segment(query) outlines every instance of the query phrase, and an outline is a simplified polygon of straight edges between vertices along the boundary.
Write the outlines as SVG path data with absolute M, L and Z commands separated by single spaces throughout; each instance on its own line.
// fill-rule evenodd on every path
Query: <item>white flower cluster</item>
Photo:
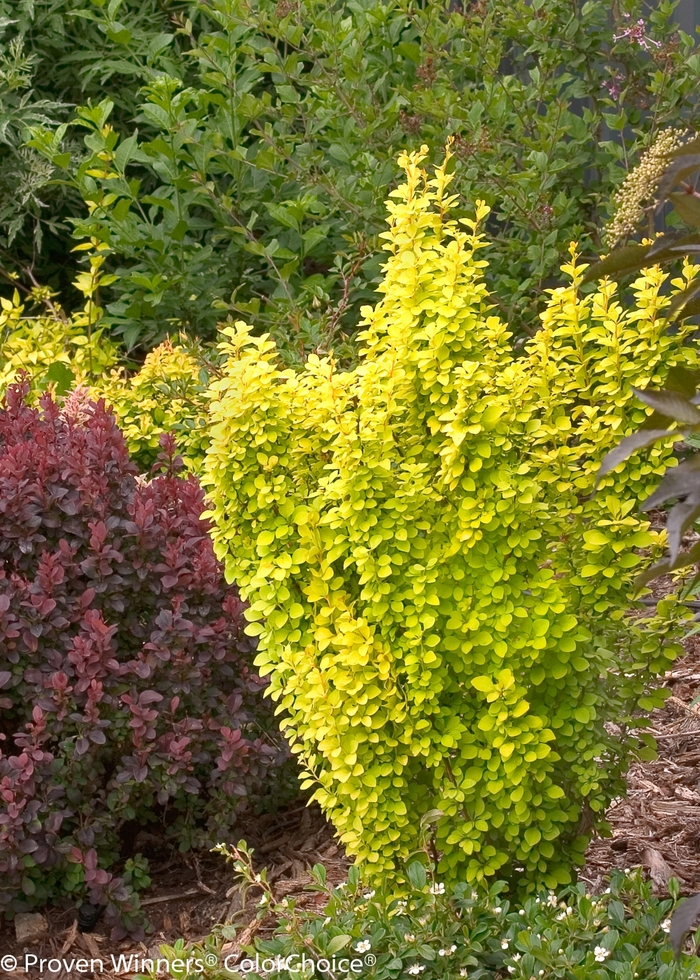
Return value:
M 512 960 L 516 963 L 520 962 L 521 957 L 521 953 L 517 953 L 512 956 Z M 510 964 L 507 968 L 509 973 L 512 974 L 516 972 L 516 967 Z
M 457 951 L 457 946 L 453 944 L 447 949 L 440 949 L 438 955 L 443 957 L 448 956 L 452 954 Z

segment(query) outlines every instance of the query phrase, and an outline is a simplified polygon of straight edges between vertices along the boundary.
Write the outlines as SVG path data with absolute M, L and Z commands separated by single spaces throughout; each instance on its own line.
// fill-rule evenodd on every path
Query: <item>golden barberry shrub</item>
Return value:
M 335 825 L 346 847 L 375 879 L 396 878 L 408 856 L 421 846 L 421 821 L 432 823 L 445 878 L 477 881 L 496 873 L 551 887 L 566 881 L 611 798 L 623 791 L 622 773 L 635 747 L 633 712 L 664 700 L 647 686 L 674 658 L 672 601 L 664 603 L 665 620 L 629 618 L 632 571 L 644 560 L 638 550 L 658 547 L 648 524 L 637 516 L 637 502 L 665 470 L 671 449 L 659 443 L 593 491 L 596 470 L 605 453 L 645 418 L 631 388 L 660 383 L 671 364 L 694 362 L 679 334 L 666 334 L 661 271 L 649 269 L 634 283 L 634 306 L 625 309 L 609 281 L 583 296 L 578 288 L 584 270 L 574 255 L 564 269 L 570 284 L 551 291 L 540 330 L 518 357 L 484 287 L 479 226 L 488 209 L 479 203 L 475 220 L 453 220 L 445 165 L 431 178 L 420 168 L 425 149 L 399 160 L 407 176 L 390 201 L 382 299 L 364 310 L 363 352 L 355 370 L 340 370 L 332 357 L 310 357 L 302 371 L 285 370 L 269 337 L 255 337 L 243 322 L 224 330 L 225 374 L 211 386 L 211 442 L 205 463 L 216 549 L 249 604 L 250 633 L 259 637 L 259 660 L 315 797 Z
M 27 374 L 32 382 L 31 400 L 36 401 L 42 391 L 57 386 L 60 395 L 79 385 L 94 399 L 104 398 L 113 411 L 126 439 L 131 457 L 146 471 L 152 466 L 159 452 L 160 437 L 163 432 L 173 432 L 180 452 L 188 468 L 195 471 L 202 463 L 207 437 L 206 375 L 196 357 L 176 343 L 166 341 L 147 355 L 142 366 L 134 372 L 118 365 L 119 349 L 100 328 L 88 329 L 82 311 L 69 317 L 55 306 L 53 311 L 31 316 L 15 291 L 13 299 L 0 298 L 0 397 L 21 372 Z
M 173 432 L 179 450 L 189 470 L 196 470 L 202 463 L 207 437 L 207 410 L 206 385 L 200 362 L 194 355 L 177 344 L 167 340 L 149 353 L 140 369 L 133 374 L 120 367 L 91 387 L 92 398 L 102 397 L 112 409 L 125 438 L 131 455 L 144 470 L 152 466 L 160 451 L 160 437 L 163 432 Z
M 0 298 L 0 396 L 22 371 L 32 379 L 34 396 L 53 384 L 87 383 L 115 365 L 118 351 L 100 329 L 87 330 L 82 313 L 67 317 L 60 309 L 35 315 L 28 312 L 16 290 L 13 298 Z

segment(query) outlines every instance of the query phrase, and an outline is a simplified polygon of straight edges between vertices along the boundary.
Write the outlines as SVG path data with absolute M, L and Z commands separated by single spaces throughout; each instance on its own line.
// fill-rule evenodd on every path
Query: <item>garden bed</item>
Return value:
M 611 867 L 625 868 L 644 864 L 654 881 L 656 890 L 660 893 L 671 875 L 679 879 L 684 893 L 700 892 L 700 707 L 690 705 L 700 691 L 700 637 L 692 637 L 685 642 L 687 654 L 664 679 L 673 694 L 662 709 L 653 712 L 651 733 L 658 739 L 658 760 L 633 765 L 627 775 L 628 797 L 612 804 L 607 815 L 614 833 L 611 838 L 594 840 L 589 847 L 586 866 L 580 877 L 596 891 Z
M 680 879 L 683 894 L 700 892 L 700 707 L 690 707 L 700 690 L 700 636 L 686 640 L 686 655 L 664 679 L 673 694 L 662 710 L 653 713 L 651 730 L 659 742 L 659 759 L 634 765 L 628 773 L 629 796 L 612 804 L 608 814 L 613 837 L 592 841 L 580 877 L 593 892 L 603 890 L 609 870 L 643 865 L 654 882 L 657 893 L 664 894 L 669 875 Z M 51 909 L 46 913 L 49 929 L 47 937 L 32 944 L 17 944 L 11 933 L 3 940 L 3 953 L 22 957 L 25 949 L 41 957 L 92 957 L 110 964 L 113 958 L 156 955 L 160 943 L 201 939 L 218 923 L 234 920 L 244 925 L 252 921 L 255 892 L 242 911 L 239 891 L 233 888 L 231 868 L 216 854 L 183 855 L 165 850 L 160 840 L 145 832 L 135 844 L 150 859 L 152 886 L 141 898 L 154 930 L 145 943 L 113 942 L 102 934 L 99 924 L 93 934 L 80 935 L 75 927 L 76 910 Z M 319 808 L 298 803 L 279 813 L 247 817 L 238 832 L 254 850 L 260 867 L 266 867 L 277 897 L 294 896 L 302 906 L 314 907 L 317 895 L 303 890 L 310 880 L 308 869 L 317 862 L 325 864 L 330 882 L 339 882 L 346 877 L 347 862 Z M 132 978 L 133 970 L 100 973 L 99 978 Z M 73 976 L 51 973 L 51 980 L 73 980 Z M 272 933 L 274 921 L 261 925 L 261 933 Z M 27 973 L 6 974 L 10 980 L 27 977 Z M 245 929 L 244 942 L 250 941 L 252 929 Z
M 136 845 L 150 860 L 152 885 L 142 896 L 142 904 L 154 928 L 145 943 L 109 941 L 98 924 L 93 933 L 82 935 L 77 931 L 76 910 L 51 908 L 45 912 L 49 930 L 45 938 L 32 943 L 16 943 L 11 925 L 4 930 L 2 955 L 13 955 L 22 962 L 25 951 L 44 957 L 101 959 L 106 967 L 121 957 L 157 955 L 160 943 L 172 943 L 178 939 L 195 940 L 207 935 L 215 924 L 233 920 L 244 923 L 252 919 L 256 892 L 242 911 L 240 891 L 234 887 L 232 870 L 222 857 L 206 852 L 188 855 L 167 851 L 153 835 L 146 833 L 137 838 Z M 279 813 L 250 816 L 240 824 L 238 837 L 243 837 L 254 850 L 278 896 L 294 895 L 302 905 L 314 906 L 314 896 L 303 891 L 310 880 L 307 869 L 320 861 L 327 867 L 329 881 L 340 881 L 346 878 L 347 862 L 319 808 L 300 802 Z M 134 971 L 108 970 L 95 978 L 131 977 Z M 69 974 L 50 973 L 51 980 L 74 980 Z M 4 975 L 13 980 L 28 977 L 25 972 Z

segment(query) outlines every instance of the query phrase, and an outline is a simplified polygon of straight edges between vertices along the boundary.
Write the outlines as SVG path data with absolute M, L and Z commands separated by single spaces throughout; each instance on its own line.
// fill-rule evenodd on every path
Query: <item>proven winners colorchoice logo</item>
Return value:
M 304 953 L 265 958 L 260 956 L 241 958 L 240 952 L 221 957 L 212 952 L 195 957 L 167 959 L 125 954 L 113 955 L 106 959 L 90 958 L 46 958 L 27 952 L 20 958 L 8 954 L 0 959 L 0 969 L 9 973 L 19 970 L 31 975 L 36 972 L 42 977 L 48 977 L 52 974 L 67 974 L 71 976 L 87 974 L 97 977 L 106 973 L 180 976 L 218 967 L 244 974 L 249 973 L 263 976 L 267 974 L 278 974 L 284 971 L 306 977 L 320 976 L 361 975 L 365 968 L 376 965 L 376 957 L 371 952 L 361 957 L 311 957 Z

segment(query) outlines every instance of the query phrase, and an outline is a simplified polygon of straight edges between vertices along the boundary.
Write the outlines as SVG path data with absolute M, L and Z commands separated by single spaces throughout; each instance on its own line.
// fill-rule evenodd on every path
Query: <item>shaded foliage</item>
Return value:
M 645 571 L 636 581 L 640 588 L 661 574 L 685 570 L 700 564 L 700 542 L 681 550 L 684 535 L 694 526 L 700 516 L 700 453 L 687 451 L 700 446 L 700 372 L 673 366 L 663 387 L 649 387 L 635 391 L 638 399 L 652 410 L 638 431 L 624 438 L 604 459 L 600 469 L 599 479 L 611 472 L 639 450 L 663 441 L 668 444 L 684 439 L 686 443 L 681 461 L 675 459 L 657 487 L 642 503 L 643 511 L 670 506 L 667 521 L 669 556 Z M 647 209 L 650 216 L 670 203 L 676 215 L 676 224 L 685 226 L 638 244 L 624 244 L 590 267 L 584 278 L 588 281 L 605 276 L 623 277 L 652 266 L 672 266 L 684 260 L 684 276 L 674 281 L 680 286 L 665 312 L 668 327 L 678 329 L 678 323 L 688 321 L 700 314 L 700 286 L 695 275 L 686 274 L 691 268 L 697 273 L 698 266 L 693 264 L 700 255 L 700 138 L 693 138 L 668 154 L 668 161 Z M 684 586 L 687 594 L 694 592 L 700 582 L 700 577 L 694 573 Z
M 556 281 L 561 253 L 572 240 L 595 244 L 599 221 L 628 160 L 664 125 L 680 125 L 696 112 L 699 66 L 692 39 L 675 31 L 668 2 L 652 12 L 640 36 L 625 29 L 640 16 L 641 6 L 630 2 L 611 19 L 609 4 L 486 0 L 464 4 L 391 0 L 328 3 L 323 0 L 209 0 L 192 4 L 191 19 L 179 15 L 158 57 L 172 60 L 133 70 L 145 83 L 133 111 L 113 90 L 100 104 L 78 110 L 79 126 L 89 129 L 84 148 L 69 157 L 65 141 L 79 131 L 35 131 L 32 147 L 56 168 L 56 178 L 82 197 L 91 212 L 74 223 L 77 237 L 95 236 L 109 245 L 118 279 L 108 292 L 106 319 L 129 345 L 152 346 L 176 326 L 206 337 L 225 312 L 248 316 L 274 333 L 289 360 L 302 359 L 309 349 L 333 349 L 349 358 L 359 306 L 370 298 L 380 273 L 381 202 L 393 182 L 395 153 L 408 144 L 443 145 L 447 135 L 454 135 L 456 186 L 468 206 L 481 197 L 491 206 L 489 281 L 508 320 L 519 334 L 536 328 L 540 287 Z M 89 26 L 122 47 L 122 58 L 109 61 L 110 68 L 132 62 L 131 6 L 91 5 Z

